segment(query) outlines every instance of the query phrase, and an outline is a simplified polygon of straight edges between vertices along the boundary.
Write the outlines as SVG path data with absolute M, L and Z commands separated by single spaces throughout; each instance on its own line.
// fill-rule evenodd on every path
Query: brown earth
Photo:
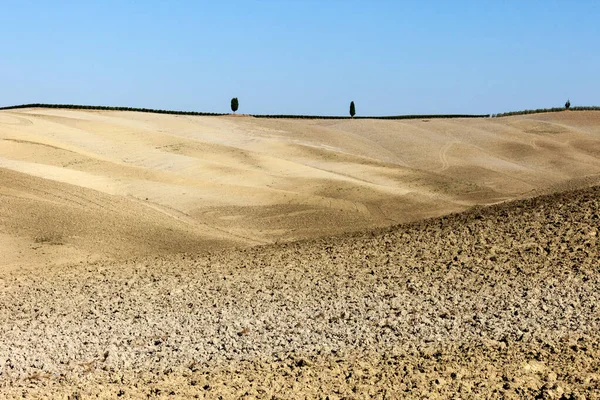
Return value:
M 463 210 L 475 204 L 490 204 L 556 190 L 579 179 L 581 186 L 600 181 L 600 112 L 565 112 L 491 119 L 373 120 L 273 120 L 244 117 L 195 117 L 123 112 L 82 111 L 50 109 L 0 111 L 0 243 L 3 268 L 106 259 L 126 259 L 133 256 L 187 252 L 296 240 L 388 226 Z
M 1 275 L 0 342 L 0 397 L 99 398 L 347 398 L 503 398 L 596 399 L 600 397 L 600 241 L 600 187 L 596 187 L 496 205 L 369 233 L 213 253 L 132 260 L 120 263 L 101 262 L 8 272 Z
M 0 398 L 343 398 L 600 398 L 600 283 L 599 268 L 600 162 L 600 112 L 571 112 L 492 119 L 394 121 L 262 120 L 246 117 L 185 117 L 119 112 L 92 112 L 34 109 L 0 113 Z M 481 207 L 518 198 L 529 199 Z

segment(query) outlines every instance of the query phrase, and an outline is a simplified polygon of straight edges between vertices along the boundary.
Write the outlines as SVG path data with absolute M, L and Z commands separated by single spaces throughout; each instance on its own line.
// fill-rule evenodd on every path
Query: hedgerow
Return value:
M 489 114 L 480 115 L 466 114 L 435 114 L 433 115 L 409 115 L 387 116 L 357 116 L 353 117 L 347 116 L 327 116 L 305 115 L 251 115 L 256 118 L 274 118 L 297 119 L 386 119 L 390 120 L 411 119 L 424 119 L 447 118 L 489 118 Z
M 165 110 L 144 108 L 104 106 L 76 105 L 70 104 L 51 104 L 34 103 L 28 104 L 0 107 L 0 110 L 4 110 L 28 108 L 47 108 L 88 110 L 111 111 L 127 111 L 179 115 L 202 116 L 219 116 L 230 115 L 225 113 L 214 113 L 190 111 Z M 501 117 L 541 113 L 557 112 L 564 111 L 566 107 L 557 107 L 553 108 L 545 108 L 529 110 L 514 111 L 495 114 L 429 114 L 407 115 L 385 116 L 354 116 L 354 119 L 380 119 L 391 120 L 414 119 L 459 118 L 478 118 Z M 259 114 L 250 114 L 250 116 L 257 118 L 303 119 L 349 119 L 353 118 L 349 116 L 327 116 L 309 115 L 271 114 L 267 115 Z M 600 111 L 600 106 L 577 106 L 568 108 L 571 111 Z
M 188 111 L 164 110 L 156 109 L 125 107 L 103 106 L 76 105 L 68 104 L 49 104 L 33 103 L 31 104 L 27 104 L 3 107 L 0 108 L 0 110 L 4 110 L 28 108 L 45 108 L 68 109 L 88 110 L 111 111 L 127 111 L 166 114 L 185 115 L 214 116 L 228 115 L 223 113 L 212 113 Z
M 0 110 L 4 110 L 28 108 L 47 108 L 88 110 L 111 111 L 127 111 L 166 114 L 181 115 L 204 116 L 218 116 L 229 115 L 224 113 L 212 113 L 189 111 L 161 110 L 144 108 L 103 106 L 75 105 L 69 104 L 51 104 L 34 103 L 4 107 L 0 107 Z M 354 119 L 422 119 L 445 118 L 486 118 L 490 116 L 489 114 L 480 115 L 466 114 L 436 114 L 434 115 L 409 115 L 387 116 L 364 116 L 354 117 Z M 265 115 L 255 114 L 250 116 L 257 118 L 308 119 L 351 119 L 351 116 L 328 116 L 306 115 Z
M 495 117 L 502 117 L 520 115 L 556 112 L 564 111 L 567 109 L 564 107 L 555 107 L 553 108 L 546 108 L 530 110 L 512 111 L 503 113 L 495 114 Z M 600 106 L 576 106 L 568 108 L 571 111 L 600 111 Z

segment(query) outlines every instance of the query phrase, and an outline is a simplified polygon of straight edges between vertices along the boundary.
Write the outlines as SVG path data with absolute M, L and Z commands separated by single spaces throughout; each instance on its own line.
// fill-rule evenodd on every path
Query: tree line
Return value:
M 578 106 L 572 107 L 569 99 L 563 107 L 545 108 L 540 109 L 516 111 L 494 114 L 429 114 L 380 116 L 356 116 L 356 106 L 354 101 L 350 101 L 349 112 L 349 117 L 339 116 L 302 115 L 274 114 L 251 114 L 250 116 L 258 118 L 278 118 L 311 119 L 346 119 L 350 118 L 363 119 L 423 119 L 446 118 L 477 118 L 498 117 L 538 113 L 556 112 L 565 110 L 580 111 L 587 111 L 589 110 L 600 111 L 600 107 L 596 106 Z M 69 109 L 111 111 L 127 111 L 166 114 L 178 115 L 201 116 L 223 116 L 227 113 L 217 113 L 155 109 L 130 107 L 110 106 L 98 106 L 67 104 L 30 103 L 28 104 L 0 107 L 0 110 L 5 110 L 25 108 L 46 108 Z M 240 106 L 239 98 L 233 97 L 230 104 L 232 112 L 236 113 Z

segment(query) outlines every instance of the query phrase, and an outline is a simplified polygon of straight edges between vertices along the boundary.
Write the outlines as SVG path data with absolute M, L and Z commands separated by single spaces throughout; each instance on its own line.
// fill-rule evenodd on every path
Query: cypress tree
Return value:
M 234 113 L 238 110 L 239 104 L 238 99 L 239 98 L 235 97 L 231 99 L 231 109 Z
M 354 114 L 356 114 L 354 101 L 351 101 L 350 105 L 350 109 L 349 112 L 352 118 L 356 115 Z

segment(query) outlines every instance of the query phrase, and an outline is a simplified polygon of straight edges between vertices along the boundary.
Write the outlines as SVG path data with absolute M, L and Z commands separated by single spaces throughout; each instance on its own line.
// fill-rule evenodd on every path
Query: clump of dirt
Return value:
M 434 398 L 597 398 L 600 391 L 600 271 L 600 186 L 471 210 L 439 218 L 367 233 L 217 253 L 132 260 L 120 263 L 93 263 L 37 270 L 7 272 L 0 276 L 0 396 L 132 398 L 172 397 L 225 398 Z
M 47 233 L 42 233 L 34 237 L 34 243 L 39 244 L 59 245 L 63 245 L 63 239 L 62 235 L 60 235 L 54 232 L 53 232 L 46 234 Z

